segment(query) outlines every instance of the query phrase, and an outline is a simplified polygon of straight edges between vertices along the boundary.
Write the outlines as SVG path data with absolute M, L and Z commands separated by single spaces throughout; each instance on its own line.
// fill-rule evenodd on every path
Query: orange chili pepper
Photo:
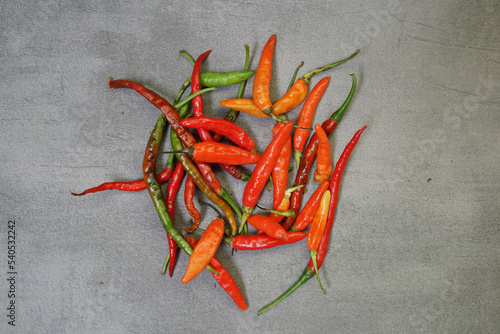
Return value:
M 272 67 L 272 60 L 275 46 L 276 36 L 273 34 L 269 39 L 263 49 L 259 63 L 259 64 L 256 70 L 253 85 L 253 100 L 256 106 L 265 114 L 269 116 L 272 114 L 272 104 L 270 98 L 270 94 L 269 90 L 270 86 Z
M 288 211 L 290 203 L 290 198 L 292 193 L 296 190 L 304 186 L 302 185 L 298 185 L 300 186 L 290 188 L 286 190 L 283 197 L 281 203 L 273 210 L 280 211 Z M 285 215 L 273 212 L 272 212 L 267 216 L 270 218 L 275 221 L 279 223 L 285 218 Z
M 319 285 L 322 290 L 325 295 L 326 291 L 322 286 L 319 276 L 317 265 L 317 250 L 324 233 L 329 209 L 329 205 L 331 197 L 331 194 L 329 190 L 326 190 L 322 196 L 321 201 L 310 228 L 307 240 L 308 250 L 309 248 L 311 259 L 312 259 L 318 280 Z
M 280 224 L 266 216 L 262 215 L 250 215 L 247 220 L 254 227 L 263 232 L 267 235 L 274 238 L 279 239 L 286 241 L 288 240 L 288 235 L 284 228 Z M 201 268 L 203 270 L 205 266 Z
M 328 180 L 324 180 L 316 190 L 311 196 L 308 201 L 300 212 L 297 216 L 295 220 L 294 225 L 289 229 L 292 231 L 301 231 L 305 229 L 313 221 L 315 213 L 319 206 L 322 197 L 324 193 L 328 188 L 329 184 Z
M 271 174 L 272 175 L 273 191 L 273 209 L 278 210 L 277 208 L 281 203 L 285 193 L 288 182 L 289 172 L 288 173 L 289 164 L 291 156 L 291 136 L 285 142 L 281 149 L 277 162 Z M 272 131 L 274 137 L 284 125 L 284 123 L 276 123 Z
M 228 108 L 249 114 L 256 117 L 260 117 L 264 118 L 269 116 L 263 113 L 255 104 L 253 99 L 243 98 L 234 98 L 231 99 L 220 101 L 220 104 Z
M 342 64 L 346 62 L 356 56 L 360 52 L 359 48 L 355 53 L 344 59 L 340 61 L 315 69 L 307 73 L 301 78 L 297 80 L 284 96 L 277 101 L 273 105 L 273 112 L 275 115 L 279 115 L 291 110 L 299 105 L 305 98 L 307 94 L 308 89 L 309 81 L 314 75 L 329 69 L 333 68 Z
M 319 81 L 311 91 L 307 97 L 304 103 L 298 118 L 296 125 L 300 127 L 295 130 L 294 137 L 294 154 L 296 161 L 296 165 L 299 166 L 301 155 L 302 157 L 302 152 L 305 146 L 310 133 L 309 129 L 312 123 L 313 118 L 318 104 L 320 100 L 330 81 L 329 77 L 325 77 Z
M 186 283 L 190 281 L 200 273 L 212 260 L 223 237 L 224 231 L 224 221 L 219 218 L 215 218 L 208 226 L 205 230 L 196 246 L 193 250 L 190 256 L 186 271 L 181 281 L 182 283 Z
M 329 178 L 332 171 L 331 158 L 331 147 L 327 136 L 323 128 L 319 124 L 315 124 L 315 128 L 318 139 L 318 150 L 317 155 L 316 168 L 313 180 L 320 183 Z

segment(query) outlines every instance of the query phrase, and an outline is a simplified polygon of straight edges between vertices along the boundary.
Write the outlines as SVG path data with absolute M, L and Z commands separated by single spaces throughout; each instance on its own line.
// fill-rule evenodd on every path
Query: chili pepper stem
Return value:
M 165 275 L 167 268 L 168 263 L 170 259 L 170 253 L 171 252 L 167 253 L 167 256 L 165 260 L 162 272 L 162 275 Z
M 314 267 L 316 274 L 318 282 L 318 283 L 324 294 L 327 294 L 327 292 L 323 287 L 319 276 L 317 264 L 317 250 L 312 250 L 314 251 L 310 251 L 310 255 L 313 262 Z
M 274 301 L 270 304 L 259 310 L 257 314 L 260 315 L 265 312 L 269 310 L 278 304 L 295 291 L 306 282 L 315 275 L 314 271 L 307 267 L 306 267 L 302 274 L 296 282 L 284 293 Z
M 271 118 L 277 122 L 286 123 L 287 121 L 283 114 L 278 116 L 273 114 L 273 109 L 274 108 L 270 107 L 262 111 L 263 113 Z
M 311 71 L 305 74 L 302 78 L 307 84 L 311 78 L 316 74 L 320 73 L 326 70 L 333 68 L 342 64 L 348 61 L 356 56 L 360 51 L 360 49 L 358 49 L 352 54 L 346 58 L 337 62 L 318 68 Z
M 302 155 L 302 151 L 296 151 L 298 150 L 294 151 L 294 155 L 296 162 L 297 169 L 299 166 Z
M 252 213 L 254 208 L 252 207 L 243 206 L 242 208 L 243 210 L 243 214 L 241 220 L 241 222 L 239 228 L 239 233 L 243 233 L 242 232 L 245 226 L 246 222 L 248 218 Z

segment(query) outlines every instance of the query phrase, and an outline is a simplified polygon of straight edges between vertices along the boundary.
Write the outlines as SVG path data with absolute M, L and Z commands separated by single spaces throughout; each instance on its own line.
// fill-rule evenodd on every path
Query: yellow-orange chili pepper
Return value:
M 270 86 L 272 67 L 272 60 L 275 46 L 276 36 L 273 34 L 269 39 L 263 49 L 259 63 L 259 64 L 256 70 L 253 85 L 253 100 L 256 106 L 267 115 L 272 114 L 272 104 L 270 98 L 270 91 L 269 93 Z
M 319 124 L 315 124 L 315 128 L 318 140 L 318 148 L 316 165 L 316 169 L 314 173 L 313 181 L 320 183 L 324 181 L 324 180 L 328 180 L 332 171 L 331 158 L 331 147 L 327 136 L 323 128 Z

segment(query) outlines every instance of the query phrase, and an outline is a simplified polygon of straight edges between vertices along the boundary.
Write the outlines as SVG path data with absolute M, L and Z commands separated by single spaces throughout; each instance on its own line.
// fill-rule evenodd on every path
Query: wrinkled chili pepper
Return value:
M 185 183 L 185 187 L 184 198 L 185 206 L 189 214 L 193 219 L 193 224 L 188 230 L 184 229 L 187 233 L 191 233 L 195 231 L 195 230 L 199 225 L 201 221 L 201 216 L 199 212 L 196 208 L 194 204 L 194 200 L 193 200 L 195 192 L 196 184 L 188 173 Z
M 214 131 L 226 137 L 241 148 L 250 151 L 255 151 L 255 143 L 253 139 L 239 126 L 232 122 L 222 119 L 215 118 L 203 116 L 204 117 L 194 117 L 186 119 L 181 121 L 181 125 L 188 128 L 203 129 Z
M 235 146 L 220 143 L 212 141 L 208 141 L 206 142 L 201 142 L 194 144 L 194 145 L 178 151 L 173 151 L 157 152 L 160 153 L 185 153 L 195 160 L 207 163 L 218 163 L 234 165 L 239 165 L 256 164 L 260 159 L 261 155 L 240 148 Z
M 320 242 L 324 234 L 329 207 L 329 204 L 331 196 L 330 191 L 326 190 L 323 195 L 319 204 L 318 210 L 316 212 L 309 231 L 308 236 L 307 243 L 310 254 L 311 260 L 313 264 L 316 274 L 318 281 L 318 283 L 324 294 L 326 294 L 326 290 L 322 286 L 319 276 L 317 262 L 317 251 Z
M 243 228 L 247 218 L 250 216 L 271 173 L 274 168 L 279 157 L 279 153 L 281 152 L 281 148 L 287 140 L 289 140 L 293 125 L 292 121 L 288 121 L 273 138 L 263 153 L 259 161 L 252 172 L 251 176 L 244 189 L 243 200 L 243 215 L 240 227 L 240 233 Z
M 249 224 L 268 235 L 268 236 L 287 241 L 288 237 L 287 233 L 280 224 L 264 215 L 250 215 L 247 220 Z
M 303 105 L 296 124 L 297 125 L 304 128 L 297 128 L 294 133 L 294 137 L 293 141 L 294 145 L 294 154 L 296 162 L 296 166 L 299 166 L 301 155 L 302 157 L 302 151 L 305 146 L 310 133 L 310 129 L 312 122 L 317 106 L 329 83 L 330 79 L 326 76 L 316 84 L 306 98 Z
M 307 237 L 307 233 L 301 232 L 287 232 L 288 238 L 286 241 L 281 239 L 277 239 L 273 237 L 269 236 L 265 234 L 239 235 L 235 237 L 223 239 L 233 248 L 239 250 L 258 250 L 271 248 L 282 245 L 295 243 Z
M 172 178 L 167 187 L 167 191 L 165 199 L 167 205 L 167 209 L 172 220 L 174 225 L 175 219 L 175 199 L 182 180 L 184 174 L 184 170 L 181 164 L 177 162 Z M 169 276 L 172 277 L 174 265 L 175 265 L 177 250 L 177 244 L 173 238 L 167 233 L 169 248 L 170 259 L 169 268 Z
M 167 100 L 137 82 L 124 80 L 110 80 L 108 84 L 110 88 L 114 89 L 119 88 L 127 88 L 132 89 L 144 97 L 156 107 L 161 110 L 166 119 L 184 145 L 190 146 L 196 143 L 196 141 L 191 133 L 187 129 L 180 125 L 181 118 L 179 116 L 177 112 Z M 208 164 L 197 161 L 195 162 L 206 181 L 215 192 L 219 196 L 226 201 L 234 209 L 240 211 L 229 195 L 221 185 L 219 181 Z M 230 222 L 234 221 L 234 214 L 231 218 L 227 216 L 228 212 L 225 212 L 226 216 Z M 182 147 L 177 147 L 177 149 L 182 149 Z M 235 229 L 232 233 L 236 233 Z
M 288 182 L 288 178 L 289 174 L 288 169 L 291 156 L 291 137 L 285 141 L 282 147 L 276 164 L 271 174 L 272 175 L 273 193 L 273 209 L 277 210 L 278 206 L 280 205 L 285 194 L 286 189 Z M 276 136 L 279 131 L 284 125 L 284 123 L 276 123 L 272 130 L 273 136 Z
M 157 150 L 163 137 L 163 134 L 166 123 L 165 118 L 160 117 L 157 121 L 148 141 L 143 162 L 143 173 L 147 188 L 156 210 L 164 228 L 171 237 L 176 241 L 177 245 L 183 249 L 188 255 L 191 255 L 193 249 L 189 243 L 181 233 L 175 229 L 173 222 L 169 214 L 163 193 L 156 177 L 155 167 L 157 154 L 151 153 L 152 150 Z M 206 268 L 212 272 L 217 273 L 209 264 Z
M 290 229 L 290 231 L 301 231 L 305 229 L 313 220 L 315 213 L 317 210 L 322 197 L 324 193 L 328 188 L 329 184 L 329 180 L 324 180 L 311 196 L 308 201 L 297 216 L 293 225 Z
M 284 94 L 282 98 L 281 98 L 273 104 L 273 112 L 275 115 L 279 115 L 289 111 L 293 109 L 303 102 L 307 94 L 310 79 L 315 75 L 322 72 L 340 65 L 348 61 L 357 55 L 361 51 L 358 49 L 357 51 L 348 57 L 340 61 L 318 68 L 306 73 L 306 74 L 296 81 L 290 90 Z
M 226 269 L 222 265 L 216 257 L 212 257 L 214 258 L 210 261 L 210 265 L 220 273 L 216 274 L 212 274 L 222 288 L 225 290 L 239 308 L 244 311 L 248 309 L 248 307 L 244 299 L 243 295 L 241 291 L 232 277 Z M 187 239 L 194 248 L 197 244 L 199 240 L 189 237 L 185 239 Z
M 309 172 L 317 155 L 318 143 L 317 135 L 313 134 L 306 147 L 303 152 L 303 155 L 298 168 L 295 179 L 294 186 L 302 185 L 306 184 L 309 176 Z M 353 80 L 351 89 L 346 99 L 340 108 L 335 111 L 327 120 L 323 122 L 322 127 L 328 136 L 333 132 L 338 124 L 341 120 L 346 110 L 349 105 L 356 90 L 357 84 L 357 79 L 355 75 L 351 74 Z M 295 210 L 297 217 L 301 204 L 301 199 L 304 192 L 305 188 L 301 188 L 292 193 L 290 200 L 290 208 Z M 291 227 L 294 221 L 295 217 L 285 218 L 283 225 L 286 230 L 287 230 Z
M 341 177 L 346 164 L 351 153 L 358 141 L 361 134 L 366 128 L 366 126 L 356 132 L 356 133 L 344 150 L 337 163 L 331 177 L 329 185 L 329 189 L 331 196 L 325 230 L 318 247 L 317 260 L 317 268 L 320 268 L 326 255 L 335 216 L 335 210 L 337 203 Z M 316 271 L 311 259 L 299 279 L 284 293 L 277 299 L 270 304 L 258 311 L 258 315 L 259 315 L 270 309 L 279 303 L 296 290 L 302 285 L 315 275 Z
M 318 140 L 318 146 L 316 164 L 316 169 L 314 173 L 313 181 L 320 183 L 324 181 L 329 179 L 332 170 L 331 159 L 331 148 L 328 137 L 322 127 L 316 123 L 315 128 Z
M 181 280 L 182 283 L 186 283 L 190 281 L 200 273 L 208 265 L 209 265 L 215 254 L 224 235 L 224 222 L 221 218 L 216 218 L 208 225 L 197 244 L 194 248 L 190 257 L 185 273 Z

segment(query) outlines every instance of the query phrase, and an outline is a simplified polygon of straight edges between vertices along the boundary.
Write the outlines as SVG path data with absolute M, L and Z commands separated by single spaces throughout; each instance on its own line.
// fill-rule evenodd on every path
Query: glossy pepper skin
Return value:
M 202 72 L 200 78 L 200 83 L 202 87 L 220 87 L 232 85 L 245 81 L 254 75 L 254 71 L 244 70 L 242 71 L 226 72 L 222 73 L 214 72 Z
M 366 128 L 366 126 L 356 132 L 356 133 L 344 150 L 337 163 L 331 177 L 329 185 L 329 190 L 331 194 L 328 213 L 324 233 L 320 241 L 317 251 L 317 268 L 320 268 L 326 255 L 333 225 L 335 213 L 335 209 L 337 204 L 339 188 L 342 174 L 346 164 L 352 151 L 356 145 L 359 139 L 361 134 Z M 314 263 L 311 259 L 298 280 L 283 294 L 270 304 L 258 311 L 258 316 L 275 306 L 296 290 L 316 274 Z
M 294 153 L 297 167 L 299 165 L 302 152 L 305 146 L 310 133 L 310 129 L 315 112 L 320 100 L 329 84 L 330 79 L 327 76 L 318 82 L 313 88 L 305 100 L 298 118 L 296 125 L 302 128 L 295 129 L 293 141 Z
M 224 222 L 221 218 L 216 218 L 208 225 L 196 246 L 194 248 L 191 255 L 184 275 L 180 281 L 185 284 L 190 281 L 200 273 L 212 260 L 224 235 Z
M 314 173 L 313 181 L 320 183 L 324 181 L 329 179 L 332 170 L 331 159 L 331 148 L 328 137 L 322 127 L 316 123 L 315 128 L 318 139 L 318 147 L 316 163 L 316 169 Z
M 324 193 L 329 187 L 329 181 L 325 179 L 319 186 L 311 196 L 296 218 L 294 223 L 290 230 L 291 231 L 301 231 L 311 224 L 314 218 L 315 213 L 317 210 L 322 197 Z
M 218 133 L 226 137 L 234 143 L 239 147 L 248 151 L 253 151 L 256 149 L 254 140 L 239 126 L 232 122 L 222 119 L 215 118 L 203 116 L 201 117 L 194 117 L 186 119 L 181 121 L 181 125 L 188 128 L 204 129 Z
M 192 146 L 182 150 L 189 154 L 193 159 L 207 163 L 218 163 L 234 165 L 242 165 L 255 164 L 260 160 L 261 156 L 259 154 L 245 150 L 235 146 L 220 143 L 211 141 L 201 142 L 197 143 Z
M 288 238 L 286 241 L 282 239 L 277 239 L 273 237 L 269 236 L 265 234 L 261 234 L 245 235 L 241 234 L 235 237 L 225 239 L 226 243 L 227 241 L 231 247 L 238 250 L 258 250 L 271 248 L 287 244 L 291 244 L 297 242 L 306 238 L 308 233 L 300 232 L 287 232 Z
M 244 212 L 240 227 L 240 233 L 243 228 L 247 218 L 250 216 L 270 175 L 276 165 L 282 147 L 286 141 L 290 139 L 290 135 L 293 127 L 293 122 L 289 120 L 273 138 L 262 155 L 261 158 L 255 167 L 251 175 L 250 179 L 247 183 L 244 189 L 243 200 L 243 210 Z
M 317 154 L 318 146 L 318 139 L 316 134 L 313 134 L 303 153 L 295 178 L 294 186 L 302 185 L 306 184 L 309 176 L 309 172 L 314 163 Z M 356 90 L 357 84 L 357 79 L 355 75 L 351 74 L 353 80 L 351 89 L 346 99 L 340 108 L 338 109 L 321 125 L 328 137 L 334 130 L 342 119 L 344 114 L 352 99 Z M 304 188 L 300 188 L 292 193 L 290 200 L 290 209 L 294 209 L 296 213 L 295 217 L 285 218 L 283 225 L 286 230 L 290 228 L 298 214 L 301 204 L 302 196 L 304 192 Z
M 297 187 L 293 187 L 286 190 L 281 202 L 274 210 L 282 212 L 289 211 L 289 208 L 291 193 L 297 189 Z M 286 217 L 282 213 L 272 212 L 272 210 L 268 216 L 268 217 L 273 220 L 279 223 Z M 300 187 L 304 187 L 302 186 L 297 186 Z M 295 214 L 294 211 L 293 214 Z
M 195 207 L 193 199 L 195 194 L 196 184 L 190 176 L 189 173 L 186 178 L 185 186 L 184 199 L 185 206 L 189 214 L 193 219 L 193 224 L 188 230 L 184 229 L 188 233 L 193 233 L 199 225 L 201 221 L 201 215 L 199 211 Z
M 256 70 L 253 85 L 253 101 L 258 108 L 266 114 L 272 112 L 272 104 L 270 98 L 270 86 L 272 67 L 272 61 L 276 40 L 276 36 L 273 34 L 269 39 L 263 49 L 259 62 L 259 64 Z
M 248 218 L 248 223 L 257 229 L 263 232 L 267 235 L 274 238 L 279 239 L 286 241 L 288 240 L 288 235 L 287 233 L 280 224 L 264 215 L 250 215 Z
M 218 274 L 212 274 L 219 284 L 228 294 L 232 298 L 235 303 L 242 311 L 246 311 L 248 308 L 241 291 L 232 277 L 226 269 L 222 265 L 218 259 L 215 256 L 210 262 L 210 264 L 215 270 L 219 272 Z M 197 244 L 199 240 L 189 237 L 187 239 L 194 248 Z
M 289 174 L 288 169 L 291 156 L 291 147 L 292 145 L 290 136 L 285 142 L 281 149 L 277 162 L 271 174 L 272 175 L 273 189 L 273 209 L 277 210 L 281 203 L 285 194 L 288 181 Z M 284 123 L 276 123 L 272 131 L 274 137 L 284 125 Z

